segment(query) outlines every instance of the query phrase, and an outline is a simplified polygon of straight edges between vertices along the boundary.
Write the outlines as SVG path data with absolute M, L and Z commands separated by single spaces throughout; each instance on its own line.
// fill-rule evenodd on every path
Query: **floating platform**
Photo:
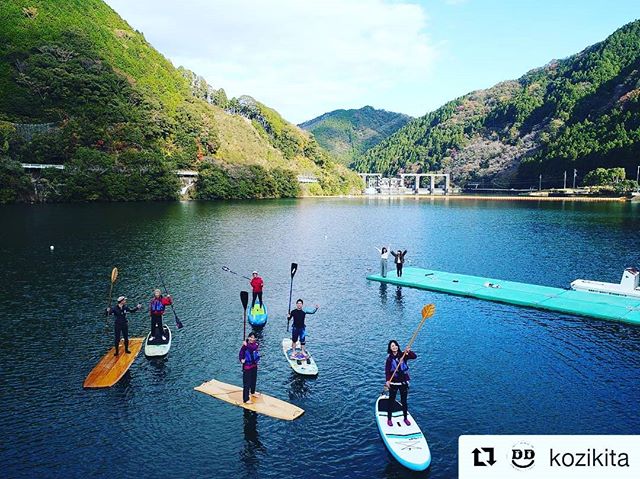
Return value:
M 458 295 L 540 309 L 607 320 L 619 321 L 640 326 L 640 298 L 632 298 L 558 288 L 466 275 L 438 271 L 412 267 L 404 267 L 402 277 L 397 277 L 395 272 L 389 272 L 385 278 L 377 274 L 366 276 L 369 280 L 450 294 Z

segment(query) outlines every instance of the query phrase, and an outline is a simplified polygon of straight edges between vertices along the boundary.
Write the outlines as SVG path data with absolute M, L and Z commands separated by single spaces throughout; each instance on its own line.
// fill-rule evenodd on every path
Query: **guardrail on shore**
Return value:
M 60 169 L 64 169 L 64 165 L 60 164 L 48 164 L 26 163 L 20 163 L 24 169 L 45 169 L 49 168 Z M 183 178 L 197 178 L 200 174 L 195 170 L 176 170 L 177 176 Z M 318 181 L 317 177 L 310 175 L 298 175 L 297 179 L 299 183 L 317 183 Z

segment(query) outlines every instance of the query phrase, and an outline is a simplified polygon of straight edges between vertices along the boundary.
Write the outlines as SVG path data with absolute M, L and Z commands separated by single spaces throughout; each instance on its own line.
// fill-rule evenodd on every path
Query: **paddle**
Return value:
M 289 305 L 287 315 L 288 316 L 287 323 L 287 331 L 289 331 L 289 327 L 290 319 L 289 315 L 291 311 L 292 291 L 292 289 L 293 279 L 297 271 L 298 266 L 297 263 L 291 263 L 291 267 L 290 276 L 291 274 L 290 286 Z
M 112 270 L 110 280 L 111 281 L 108 300 L 108 305 L 109 309 L 111 307 L 112 293 L 113 288 L 114 284 L 117 279 L 118 275 L 118 270 L 115 266 Z
M 174 315 L 175 321 L 175 322 L 177 329 L 181 329 L 183 328 L 183 324 L 182 323 L 178 317 L 173 305 L 173 301 L 172 300 L 171 308 Z M 163 287 L 166 295 L 169 295 L 169 293 L 162 276 L 160 272 L 158 272 L 158 276 Z
M 426 319 L 433 316 L 435 312 L 435 304 L 428 304 L 424 305 L 421 311 L 422 319 L 415 331 L 411 339 L 407 345 L 405 349 L 411 347 L 424 323 L 425 323 Z M 404 352 L 393 373 L 388 382 L 392 382 L 395 375 L 406 355 L 406 352 Z M 384 394 L 384 388 L 383 391 Z
M 248 292 L 246 291 L 241 291 L 240 294 L 241 301 L 243 308 L 243 341 L 247 340 L 246 339 L 246 314 L 248 302 Z
M 231 273 L 235 275 L 242 276 L 240 277 L 244 278 L 248 280 L 250 280 L 252 279 L 246 276 L 242 275 L 241 275 L 238 273 L 231 270 L 226 266 L 223 266 L 222 269 L 224 271 Z
M 112 270 L 110 280 L 111 281 L 110 286 L 108 300 L 108 304 L 107 309 L 110 309 L 111 307 L 112 296 L 112 292 L 114 284 L 117 279 L 118 275 L 118 270 L 115 266 Z M 106 325 L 108 328 L 109 322 L 108 318 L 105 318 L 106 321 Z

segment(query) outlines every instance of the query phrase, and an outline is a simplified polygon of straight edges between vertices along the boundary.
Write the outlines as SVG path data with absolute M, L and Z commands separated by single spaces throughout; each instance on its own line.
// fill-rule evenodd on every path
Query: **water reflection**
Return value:
M 382 304 L 386 304 L 387 300 L 387 290 L 388 288 L 387 283 L 380 283 L 379 288 L 379 292 L 380 300 Z
M 246 477 L 257 477 L 259 464 L 259 453 L 267 450 L 260 440 L 258 430 L 258 413 L 244 409 L 243 412 L 243 430 L 245 443 L 240 453 L 240 462 L 246 471 Z

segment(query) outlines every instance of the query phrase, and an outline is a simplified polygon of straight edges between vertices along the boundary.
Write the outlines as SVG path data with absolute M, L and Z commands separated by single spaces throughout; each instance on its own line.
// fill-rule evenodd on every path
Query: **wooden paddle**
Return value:
M 291 270 L 290 275 L 291 273 L 290 287 L 289 304 L 287 314 L 287 331 L 289 331 L 290 316 L 291 309 L 292 293 L 292 289 L 293 279 L 297 271 L 298 266 L 297 263 L 291 263 Z
M 248 296 L 249 296 L 247 291 L 241 291 L 240 294 L 241 301 L 243 308 L 243 341 L 247 340 L 246 339 L 246 322 L 247 316 L 246 314 L 248 302 Z
M 183 324 L 182 323 L 178 317 L 173 305 L 173 300 L 170 306 L 174 315 L 175 322 L 177 329 L 181 329 L 183 328 Z M 158 276 L 165 292 L 165 295 L 169 295 L 169 293 L 162 276 L 160 272 L 159 271 Z
M 411 339 L 407 345 L 405 349 L 411 347 L 424 323 L 425 323 L 426 319 L 433 316 L 435 312 L 435 304 L 428 304 L 424 305 L 421 311 L 422 319 L 415 331 Z M 406 355 L 406 350 L 402 356 L 395 369 L 391 377 L 388 382 L 392 381 L 397 371 L 404 359 Z M 385 385 L 386 388 L 386 382 Z
M 112 270 L 110 280 L 111 281 L 108 300 L 108 306 L 110 309 L 111 305 L 112 297 L 112 292 L 115 281 L 116 282 L 118 275 L 118 270 L 115 266 Z

